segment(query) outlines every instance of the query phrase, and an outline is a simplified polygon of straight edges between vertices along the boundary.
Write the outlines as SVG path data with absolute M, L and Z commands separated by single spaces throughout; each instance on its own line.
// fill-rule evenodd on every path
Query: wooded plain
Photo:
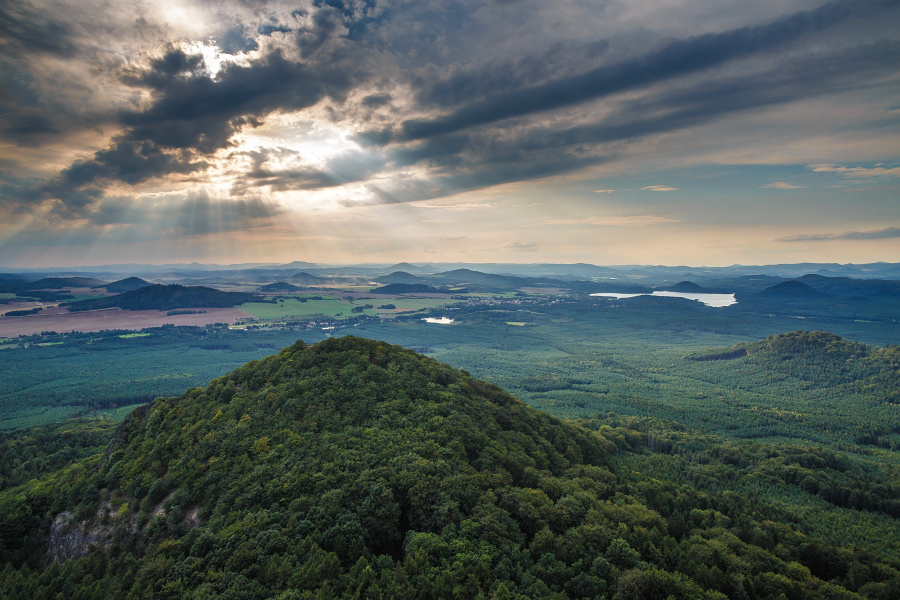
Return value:
M 900 353 L 894 283 L 805 279 L 806 283 L 870 294 L 852 299 L 770 281 L 738 292 L 738 304 L 718 309 L 675 297 L 597 298 L 597 282 L 567 281 L 555 287 L 468 273 L 467 293 L 450 298 L 370 297 L 356 285 L 345 293 L 312 289 L 267 295 L 259 302 L 169 318 L 190 318 L 247 308 L 241 328 L 220 324 L 6 337 L 0 349 L 0 524 L 2 597 L 51 597 L 64 590 L 88 597 L 113 591 L 119 597 L 335 597 L 780 598 L 894 598 L 900 585 Z M 519 404 L 496 384 L 543 412 Z

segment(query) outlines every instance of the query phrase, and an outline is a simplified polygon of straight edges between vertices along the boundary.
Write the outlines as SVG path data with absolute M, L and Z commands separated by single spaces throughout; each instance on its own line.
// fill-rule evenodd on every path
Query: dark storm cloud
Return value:
M 58 138 L 66 132 L 81 126 L 72 123 L 72 112 L 59 97 L 43 98 L 39 92 L 40 84 L 29 68 L 33 61 L 63 61 L 83 53 L 84 45 L 73 24 L 44 9 L 38 9 L 29 2 L 0 2 L 0 135 L 4 140 L 22 145 L 38 144 Z M 75 112 L 86 113 L 82 107 L 76 107 Z M 57 95 L 63 95 L 58 88 Z
M 492 97 L 520 88 L 537 84 L 552 78 L 574 74 L 599 58 L 610 45 L 605 39 L 586 43 L 556 43 L 543 53 L 527 55 L 508 60 L 461 70 L 446 78 L 429 85 L 417 94 L 417 101 L 422 105 L 429 106 L 450 107 L 472 101 Z
M 246 194 L 248 189 L 255 187 L 267 187 L 270 191 L 315 190 L 339 186 L 348 183 L 363 181 L 384 166 L 384 160 L 378 156 L 359 152 L 348 152 L 331 158 L 321 167 L 305 166 L 275 169 L 266 165 L 270 158 L 299 158 L 299 153 L 284 149 L 257 150 L 248 154 L 253 166 L 246 172 L 240 175 L 232 191 L 236 195 Z
M 363 98 L 362 103 L 366 108 L 378 108 L 390 104 L 392 97 L 390 94 L 372 94 Z
M 900 42 L 885 41 L 856 47 L 833 54 L 809 55 L 786 66 L 780 65 L 751 76 L 721 77 L 663 89 L 656 93 L 624 103 L 597 122 L 566 127 L 554 121 L 548 125 L 513 128 L 501 139 L 495 139 L 494 132 L 473 130 L 434 137 L 389 149 L 389 157 L 398 165 L 421 164 L 436 170 L 441 185 L 439 194 L 432 189 L 429 198 L 490 185 L 565 173 L 610 160 L 615 150 L 607 147 L 599 154 L 590 150 L 604 144 L 626 143 L 646 137 L 705 124 L 731 114 L 852 88 L 864 82 L 891 75 L 900 61 Z
M 125 74 L 122 79 L 130 85 L 150 88 L 154 100 L 147 109 L 121 112 L 117 121 L 127 129 L 109 147 L 96 153 L 91 159 L 78 162 L 66 169 L 54 180 L 28 196 L 38 199 L 58 198 L 75 210 L 91 202 L 110 182 L 119 181 L 132 185 L 157 177 L 197 172 L 208 167 L 202 157 L 228 146 L 230 137 L 243 126 L 259 126 L 262 118 L 273 111 L 294 111 L 312 106 L 325 97 L 340 98 L 355 85 L 362 62 L 353 63 L 345 52 L 328 48 L 328 42 L 340 34 L 333 12 L 314 21 L 315 26 L 307 32 L 315 38 L 306 45 L 308 52 L 319 53 L 319 62 L 290 61 L 278 50 L 246 65 L 227 64 L 213 80 L 206 75 L 202 57 L 172 49 L 144 70 Z
M 192 154 L 186 151 L 166 152 L 152 142 L 131 140 L 120 138 L 109 148 L 97 152 L 92 159 L 77 162 L 62 171 L 59 176 L 41 186 L 19 190 L 11 196 L 27 203 L 49 200 L 62 201 L 55 208 L 58 217 L 81 218 L 90 212 L 90 208 L 102 198 L 109 182 L 118 181 L 133 185 L 163 174 L 188 174 L 206 168 L 208 164 L 201 160 L 194 160 Z
M 843 0 L 824 5 L 814 10 L 797 12 L 763 25 L 743 27 L 720 33 L 712 33 L 671 42 L 650 53 L 613 64 L 600 66 L 580 74 L 555 80 L 551 82 L 502 93 L 464 107 L 448 115 L 432 119 L 405 120 L 393 138 L 400 141 L 417 140 L 493 123 L 507 119 L 565 107 L 675 78 L 714 67 L 735 59 L 779 49 L 806 36 L 840 24 L 850 19 L 869 16 L 879 11 L 897 9 L 898 3 L 891 0 Z
M 530 151 L 511 143 L 500 148 L 493 144 L 468 147 L 465 155 L 447 152 L 445 148 L 433 148 L 435 158 L 446 152 L 446 158 L 423 161 L 429 168 L 428 179 L 397 182 L 389 184 L 371 183 L 366 186 L 381 202 L 391 204 L 438 198 L 465 191 L 473 190 L 516 181 L 526 181 L 575 171 L 609 161 L 613 158 L 612 150 L 602 154 L 586 151 L 580 147 L 562 149 Z
M 120 117 L 121 123 L 129 128 L 127 138 L 131 140 L 147 140 L 167 148 L 192 148 L 200 152 L 208 153 L 227 146 L 230 136 L 241 126 L 259 124 L 261 118 L 275 110 L 294 111 L 312 106 L 324 97 L 340 97 L 353 87 L 359 73 L 352 65 L 340 60 L 314 64 L 289 60 L 279 52 L 274 52 L 245 66 L 227 64 L 214 80 L 195 73 L 203 63 L 197 56 L 186 56 L 181 50 L 175 50 L 153 65 L 152 70 L 128 77 L 129 81 L 151 86 L 155 93 L 155 100 L 149 109 L 124 113 Z
M 774 241 L 785 242 L 829 241 L 834 240 L 871 240 L 900 238 L 900 228 L 896 227 L 888 227 L 883 229 L 866 231 L 849 231 L 841 233 L 807 234 L 802 234 L 780 237 Z
M 297 38 L 297 42 L 303 56 L 308 57 L 317 53 L 329 40 L 337 35 L 344 28 L 344 18 L 338 10 L 326 6 L 316 11 L 312 17 L 312 27 L 301 29 Z
M 7 58 L 14 55 L 38 52 L 64 56 L 72 55 L 78 45 L 76 37 L 64 23 L 53 19 L 53 15 L 49 15 L 28 3 L 2 2 L 0 6 L 0 49 Z
M 780 104 L 850 88 L 864 81 L 890 74 L 900 61 L 900 43 L 887 41 L 857 47 L 834 54 L 812 56 L 751 76 L 721 78 L 696 85 L 667 89 L 662 92 L 629 102 L 599 122 L 567 128 L 542 129 L 516 141 L 522 149 L 551 149 L 582 144 L 591 144 L 634 139 L 707 123 L 725 115 L 776 104 Z
M 218 18 L 210 35 L 224 51 L 262 50 L 238 63 L 226 63 L 212 79 L 202 56 L 171 46 L 158 59 L 134 58 L 128 71 L 91 64 L 119 83 L 147 94 L 139 105 L 135 95 L 107 117 L 117 132 L 104 149 L 73 163 L 47 182 L 16 192 L 18 202 L 54 201 L 59 216 L 96 215 L 106 192 L 119 183 L 134 185 L 157 179 L 202 181 L 217 151 L 229 147 L 236 132 L 259 125 L 272 113 L 293 113 L 317 105 L 342 132 L 356 132 L 363 151 L 347 152 L 313 167 L 301 157 L 271 160 L 279 150 L 269 148 L 250 155 L 251 169 L 232 174 L 232 195 L 315 190 L 372 180 L 366 187 L 385 203 L 413 201 L 506 182 L 557 175 L 610 161 L 630 141 L 705 124 L 725 116 L 865 85 L 895 74 L 900 55 L 896 41 L 865 40 L 858 32 L 826 39 L 854 19 L 876 16 L 900 6 L 895 0 L 840 0 L 758 24 L 661 42 L 634 53 L 640 39 L 658 40 L 659 32 L 630 28 L 621 38 L 591 39 L 592 31 L 567 38 L 567 31 L 547 33 L 533 22 L 549 14 L 511 5 L 491 13 L 498 3 L 401 3 L 382 9 L 372 2 L 317 1 L 307 14 L 274 2 L 243 0 L 237 3 L 205 3 Z M 71 33 L 63 20 L 55 23 L 23 5 L 0 14 L 0 35 L 19 52 L 63 54 L 84 41 Z M 0 117 L 2 134 L 24 144 L 66 134 L 65 111 L 34 107 L 32 99 L 20 99 L 18 110 Z M 515 38 L 494 57 L 494 40 L 485 37 L 503 18 L 503 32 L 514 32 L 520 21 L 536 34 L 529 53 L 519 51 L 527 45 Z M 595 116 L 582 104 L 603 99 Z M 443 117 L 411 118 L 441 112 Z M 40 41 L 57 31 L 54 41 Z
M 14 120 L 4 120 L 0 119 L 0 122 L 5 122 L 2 128 L 3 134 L 12 138 L 28 140 L 62 133 L 47 115 L 36 113 L 17 115 Z

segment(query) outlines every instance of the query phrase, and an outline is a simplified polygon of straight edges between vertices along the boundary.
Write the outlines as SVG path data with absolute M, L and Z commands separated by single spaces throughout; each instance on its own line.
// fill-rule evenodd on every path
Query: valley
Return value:
M 0 576 L 4 597 L 22 589 L 56 590 L 77 568 L 122 595 L 246 594 L 265 599 L 278 590 L 313 590 L 321 597 L 342 597 L 363 583 L 385 595 L 536 597 L 654 597 L 648 589 L 686 598 L 791 597 L 889 598 L 900 581 L 900 355 L 894 280 L 842 278 L 720 278 L 702 289 L 733 289 L 737 303 L 719 307 L 672 295 L 594 296 L 611 284 L 583 279 L 467 272 L 433 276 L 426 290 L 380 294 L 377 273 L 348 274 L 287 285 L 218 277 L 217 287 L 162 283 L 73 300 L 105 306 L 70 313 L 64 297 L 38 314 L 0 318 L 9 324 L 65 313 L 75 319 L 114 311 L 118 326 L 94 331 L 52 331 L 5 337 L 0 344 L 0 524 L 3 558 L 11 564 Z M 233 545 L 284 568 L 278 573 L 236 562 Z M 635 294 L 689 288 L 688 284 L 643 278 Z M 263 550 L 252 539 L 262 529 L 279 542 Z M 800 279 L 830 290 L 816 293 L 787 283 Z M 134 586 L 125 590 L 115 573 L 125 573 Z M 125 563 L 108 552 L 124 548 Z M 414 280 L 391 272 L 388 280 Z M 229 313 L 234 320 L 205 321 Z M 151 312 L 164 321 L 144 323 Z

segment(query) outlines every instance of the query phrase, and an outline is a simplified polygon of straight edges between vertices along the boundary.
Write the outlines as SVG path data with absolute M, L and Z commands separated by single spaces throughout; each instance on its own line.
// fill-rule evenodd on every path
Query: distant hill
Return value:
M 104 287 L 108 292 L 117 294 L 135 290 L 152 285 L 152 284 L 138 277 L 131 277 L 113 282 L 99 287 Z
M 393 272 L 400 271 L 410 273 L 414 272 L 419 274 L 433 272 L 433 268 L 429 265 L 419 266 L 414 265 L 407 262 L 402 262 L 387 268 L 387 270 Z
M 318 266 L 314 263 L 303 261 L 293 261 L 293 262 L 275 267 L 276 268 L 281 270 L 285 270 L 304 269 L 314 268 Z
M 165 311 L 184 308 L 217 308 L 230 307 L 259 299 L 259 295 L 239 292 L 226 292 L 207 287 L 199 286 L 165 285 L 154 284 L 114 296 L 85 300 L 68 304 L 69 310 L 73 312 L 111 308 L 119 308 L 127 310 L 156 310 Z
M 757 342 L 737 344 L 731 348 L 695 354 L 688 357 L 693 360 L 716 360 L 741 358 L 764 367 L 769 370 L 807 381 L 812 387 L 827 387 L 838 393 L 844 384 L 851 391 L 869 390 L 880 401 L 900 402 L 900 379 L 897 375 L 897 370 L 900 366 L 900 346 L 876 348 L 823 331 L 795 331 L 773 335 Z
M 398 283 L 409 284 L 421 283 L 423 280 L 422 278 L 403 271 L 396 271 L 387 275 L 375 278 L 374 281 L 385 285 Z
M 407 294 L 426 293 L 430 294 L 439 293 L 448 293 L 447 290 L 439 289 L 433 287 L 425 284 L 416 284 L 395 283 L 372 289 L 371 292 L 381 294 Z
M 67 287 L 84 287 L 93 288 L 106 286 L 107 282 L 102 280 L 84 277 L 50 277 L 31 282 L 23 287 L 27 290 L 50 289 L 61 289 Z
M 466 269 L 457 269 L 436 274 L 433 278 L 454 284 L 483 284 L 509 286 L 520 285 L 529 281 L 530 279 L 512 276 L 492 274 Z
M 569 285 L 558 280 L 536 277 L 521 277 L 487 273 L 463 268 L 439 273 L 422 279 L 434 284 L 453 286 L 463 286 L 470 291 L 501 292 L 514 291 L 522 287 L 531 286 L 539 284 L 547 284 L 565 287 Z
M 709 289 L 717 289 L 729 293 L 738 293 L 744 296 L 757 293 L 769 287 L 785 281 L 785 279 L 779 277 L 764 275 L 746 275 L 732 278 L 708 278 L 703 280 L 703 286 Z
M 287 278 L 291 282 L 304 285 L 310 285 L 323 284 L 329 282 L 328 278 L 318 276 L 305 272 L 300 272 Z
M 668 291 L 683 293 L 709 293 L 708 289 L 690 281 L 682 281 L 670 287 L 669 286 Z
M 257 289 L 262 292 L 278 292 L 297 291 L 303 289 L 299 287 L 285 282 L 275 282 L 265 285 L 261 286 Z
M 776 284 L 766 288 L 755 296 L 766 299 L 798 299 L 821 298 L 827 296 L 812 287 L 800 281 L 791 280 Z
M 847 297 L 855 296 L 860 297 L 868 297 L 888 295 L 900 293 L 900 281 L 875 279 L 856 279 L 845 277 L 830 277 L 814 274 L 808 274 L 797 280 L 820 292 L 836 296 Z
M 510 275 L 496 274 L 462 268 L 439 273 L 423 278 L 423 280 L 438 285 L 465 286 L 469 291 L 502 292 L 514 291 L 523 287 L 547 285 L 558 287 L 571 288 L 576 282 L 566 281 L 545 277 L 522 277 Z M 579 285 L 586 286 L 593 291 L 598 284 L 591 282 L 584 282 Z

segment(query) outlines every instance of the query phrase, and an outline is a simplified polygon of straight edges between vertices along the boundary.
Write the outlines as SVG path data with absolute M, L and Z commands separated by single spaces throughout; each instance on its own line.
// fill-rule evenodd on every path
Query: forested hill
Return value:
M 395 294 L 448 293 L 448 289 L 438 289 L 426 284 L 416 283 L 392 283 L 372 289 L 371 293 L 388 294 Z
M 231 307 L 250 301 L 259 300 L 259 295 L 239 292 L 226 292 L 203 286 L 164 285 L 153 284 L 113 296 L 84 300 L 67 304 L 70 311 L 82 311 L 109 308 L 121 308 L 127 310 L 158 310 L 162 311 L 175 309 L 208 307 L 213 308 Z
M 109 283 L 104 286 L 107 291 L 111 293 L 122 293 L 153 285 L 143 279 L 136 277 L 129 277 L 124 279 Z
M 819 531 L 802 532 L 782 519 L 785 512 L 752 494 L 729 491 L 744 479 L 712 476 L 724 459 L 712 452 L 689 470 L 660 453 L 636 469 L 632 463 L 652 436 L 626 427 L 590 422 L 591 430 L 532 409 L 499 388 L 413 352 L 381 342 L 344 337 L 308 346 L 301 342 L 175 398 L 161 399 L 132 413 L 117 430 L 106 451 L 0 493 L 0 565 L 0 597 L 235 598 L 684 598 L 883 598 L 900 579 L 900 561 L 885 548 L 839 549 Z M 681 461 L 708 442 L 683 429 L 663 440 L 667 451 L 684 450 Z M 887 520 L 894 505 L 880 501 L 887 488 L 871 504 Z M 819 466 L 848 470 L 838 459 Z M 854 521 L 855 533 L 869 521 Z
M 691 357 L 695 360 L 737 359 L 742 357 L 771 371 L 784 374 L 804 380 L 814 387 L 831 387 L 849 385 L 858 391 L 867 391 L 881 396 L 882 400 L 900 404 L 900 346 L 894 345 L 880 348 L 849 340 L 825 331 L 796 331 L 773 335 L 762 341 L 738 344 L 728 349 L 697 354 Z

